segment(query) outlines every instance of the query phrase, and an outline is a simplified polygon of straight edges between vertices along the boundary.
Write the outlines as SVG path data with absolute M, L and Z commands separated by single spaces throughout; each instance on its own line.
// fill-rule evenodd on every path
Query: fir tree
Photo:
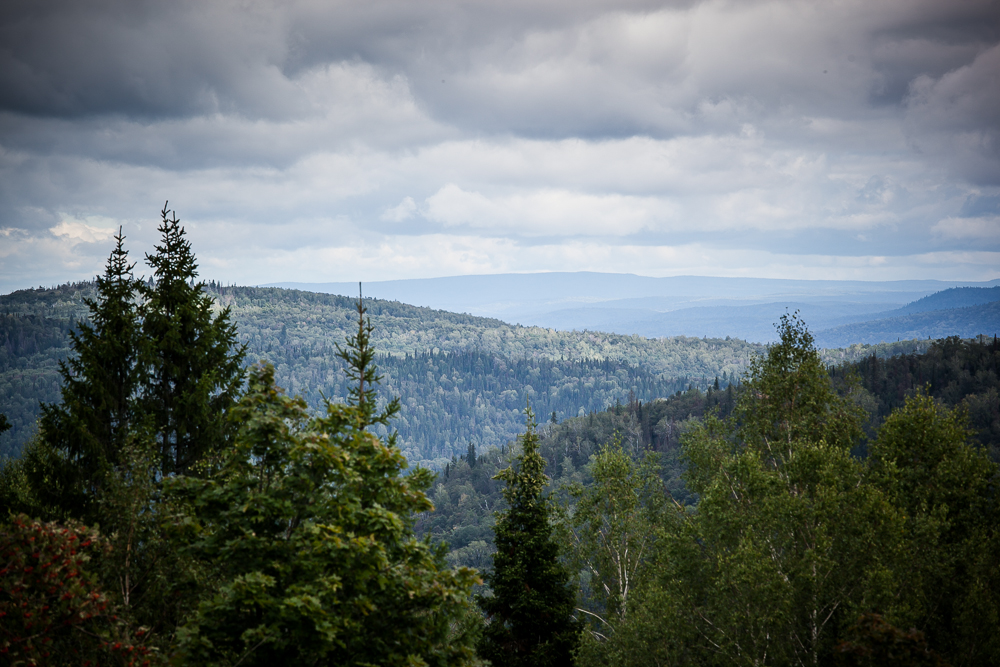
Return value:
M 115 247 L 108 259 L 104 275 L 97 278 L 98 298 L 84 301 L 90 310 L 90 323 L 80 323 L 78 331 L 69 333 L 75 356 L 59 364 L 62 381 L 62 404 L 43 404 L 40 428 L 45 446 L 33 448 L 29 455 L 33 460 L 28 467 L 33 486 L 43 503 L 58 508 L 56 513 L 88 519 L 108 474 L 119 462 L 126 442 L 143 417 L 136 398 L 141 386 L 142 374 L 140 363 L 142 344 L 136 301 L 137 284 L 123 243 L 124 237 L 119 229 Z
M 145 397 L 156 430 L 163 474 L 187 472 L 194 463 L 207 454 L 222 449 L 231 437 L 233 427 L 222 416 L 235 404 L 243 379 L 242 363 L 246 347 L 237 345 L 237 335 L 228 307 L 213 317 L 212 300 L 204 291 L 204 282 L 196 282 L 197 263 L 179 220 L 165 205 L 161 213 L 161 243 L 145 260 L 154 270 L 155 283 L 139 287 L 146 300 L 142 310 L 144 336 L 150 342 L 146 360 L 150 376 Z
M 522 439 L 523 450 L 515 464 L 495 476 L 506 483 L 503 493 L 510 509 L 498 514 L 495 532 L 494 570 L 486 578 L 493 594 L 477 597 L 478 604 L 488 618 L 478 648 L 479 655 L 497 667 L 540 667 L 572 664 L 572 654 L 579 640 L 580 624 L 573 616 L 575 593 L 569 585 L 570 577 L 567 569 L 559 560 L 559 549 L 553 538 L 550 522 L 551 508 L 549 500 L 543 493 L 547 478 L 544 472 L 545 461 L 540 453 L 533 415 L 529 407 L 527 411 L 527 429 Z

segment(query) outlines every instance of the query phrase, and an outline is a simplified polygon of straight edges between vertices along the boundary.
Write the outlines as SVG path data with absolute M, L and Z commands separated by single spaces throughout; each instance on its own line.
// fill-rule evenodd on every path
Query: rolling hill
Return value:
M 382 354 L 383 394 L 400 396 L 404 408 L 397 423 L 402 448 L 410 460 L 438 467 L 472 443 L 477 450 L 505 443 L 523 428 L 522 410 L 529 396 L 538 414 L 546 418 L 553 412 L 561 419 L 635 399 L 646 401 L 694 386 L 704 388 L 718 376 L 723 385 L 737 380 L 749 361 L 764 347 L 730 337 L 702 338 L 680 336 L 654 339 L 638 336 L 511 325 L 498 320 L 374 299 L 366 300 L 374 328 L 373 343 Z M 317 407 L 324 396 L 341 401 L 347 391 L 336 348 L 354 326 L 354 300 L 349 297 L 275 288 L 210 286 L 206 287 L 221 307 L 231 307 L 241 341 L 247 345 L 249 363 L 264 358 L 275 364 L 279 383 Z M 48 289 L 26 290 L 0 296 L 0 412 L 7 414 L 15 428 L 0 438 L 0 453 L 16 454 L 33 429 L 39 401 L 59 401 L 58 361 L 69 354 L 68 331 L 88 314 L 82 298 L 95 295 L 91 282 Z M 921 342 L 823 351 L 830 364 L 871 355 L 919 351 L 927 345 Z
M 944 301 L 936 294 L 915 304 L 883 315 L 890 316 L 840 326 L 815 332 L 817 345 L 835 347 L 858 342 L 869 344 L 895 340 L 922 339 L 933 339 L 955 336 L 963 338 L 973 338 L 984 335 L 990 337 L 1000 334 L 1000 300 L 962 307 L 933 310 L 920 310 L 920 308 L 939 306 Z

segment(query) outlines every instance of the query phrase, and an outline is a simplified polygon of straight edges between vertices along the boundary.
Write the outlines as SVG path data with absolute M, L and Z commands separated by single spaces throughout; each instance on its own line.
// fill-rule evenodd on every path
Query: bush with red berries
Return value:
M 126 626 L 114 613 L 87 566 L 92 554 L 104 552 L 109 548 L 95 530 L 74 522 L 64 524 L 38 522 L 22 514 L 11 518 L 9 522 L 0 526 L 0 661 L 12 664 L 43 665 L 58 661 L 66 665 L 66 657 L 73 656 L 73 662 L 82 665 L 110 664 L 149 665 L 152 657 L 147 647 L 141 645 L 142 629 L 130 634 Z

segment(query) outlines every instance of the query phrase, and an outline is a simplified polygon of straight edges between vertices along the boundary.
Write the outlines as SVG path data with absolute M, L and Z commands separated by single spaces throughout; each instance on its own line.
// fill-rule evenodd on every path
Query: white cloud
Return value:
M 447 184 L 426 200 L 425 217 L 448 227 L 466 227 L 527 236 L 626 236 L 650 227 L 658 220 L 670 217 L 672 213 L 669 203 L 654 198 L 617 195 L 593 195 L 563 190 L 547 189 L 489 197 L 477 192 L 468 192 L 454 184 Z
M 66 218 L 50 230 L 53 235 L 74 242 L 92 243 L 105 241 L 113 237 L 116 230 L 112 227 L 106 226 L 113 221 L 105 218 L 88 217 L 83 220 L 79 220 L 71 218 Z
M 974 182 L 995 185 L 1000 183 L 1000 44 L 980 54 L 971 62 L 946 73 L 938 78 L 925 74 L 916 78 L 911 85 L 906 125 L 910 141 L 921 150 L 944 160 L 950 169 Z
M 403 197 L 403 201 L 382 213 L 382 219 L 391 222 L 400 222 L 412 217 L 417 210 L 417 203 L 413 201 L 413 197 Z
M 0 24 L 0 230 L 5 243 L 0 289 L 39 282 L 43 276 L 88 277 L 99 271 L 120 220 L 138 257 L 155 242 L 156 212 L 168 197 L 184 221 L 205 270 L 224 280 L 280 281 L 303 272 L 394 272 L 393 278 L 467 272 L 587 269 L 802 277 L 830 271 L 877 278 L 925 272 L 956 279 L 989 274 L 979 254 L 1000 251 L 993 213 L 962 209 L 970 195 L 985 203 L 1000 195 L 1000 46 L 988 27 L 1000 18 L 990 0 L 943 3 L 936 0 L 849 0 L 837 3 L 622 0 L 467 2 L 256 2 L 237 10 L 228 3 L 165 3 L 142 13 L 123 0 L 42 11 L 26 6 L 28 20 Z
M 941 237 L 953 239 L 971 239 L 996 243 L 1000 241 L 1000 216 L 988 216 L 986 217 L 951 217 L 941 220 L 932 227 L 932 231 Z

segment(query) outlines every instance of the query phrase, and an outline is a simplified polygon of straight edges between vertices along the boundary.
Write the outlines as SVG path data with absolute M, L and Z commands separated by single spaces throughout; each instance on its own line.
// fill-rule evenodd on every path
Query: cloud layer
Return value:
M 206 276 L 236 282 L 371 280 L 504 271 L 585 270 L 776 277 L 992 279 L 1000 276 L 1000 8 L 988 0 L 943 3 L 936 0 L 691 2 L 512 1 L 242 2 L 10 1 L 0 11 L 0 291 L 93 276 L 101 269 L 112 232 L 121 224 L 137 257 L 155 241 L 156 213 L 167 198 L 185 223 Z

